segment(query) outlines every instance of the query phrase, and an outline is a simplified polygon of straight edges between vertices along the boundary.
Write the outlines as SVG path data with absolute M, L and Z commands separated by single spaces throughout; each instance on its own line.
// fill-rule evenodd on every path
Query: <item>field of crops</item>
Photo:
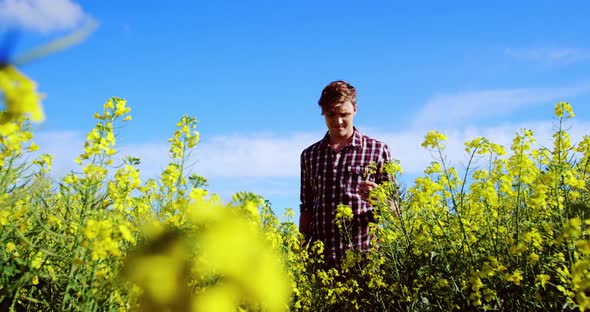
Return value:
M 445 162 L 445 135 L 436 131 L 426 134 L 423 146 L 439 155 L 415 182 L 399 193 L 395 184 L 386 184 L 372 193 L 379 222 L 372 227 L 376 239 L 373 250 L 364 257 L 351 249 L 339 269 L 323 270 L 321 245 L 303 246 L 292 215 L 281 221 L 261 195 L 239 192 L 229 204 L 206 191 L 205 178 L 187 170 L 186 159 L 199 142 L 195 118 L 183 115 L 170 139 L 169 164 L 158 177 L 141 177 L 136 165 L 142 160 L 117 153 L 115 130 L 132 119 L 125 99 L 109 98 L 95 117 L 97 124 L 90 132 L 77 160 L 79 168 L 59 179 L 51 178 L 52 155 L 31 156 L 37 150 L 30 124 L 44 119 L 34 84 L 15 69 L 7 65 L 0 69 L 0 88 L 5 106 L 0 119 L 0 310 L 119 311 L 227 311 L 244 310 L 281 311 L 292 310 L 317 311 L 351 310 L 406 311 L 494 310 L 519 311 L 590 310 L 590 189 L 590 135 L 572 143 L 566 130 L 574 113 L 568 102 L 555 105 L 555 130 L 552 147 L 537 147 L 532 131 L 520 130 L 508 148 L 480 137 L 465 143 L 465 152 L 469 160 L 468 168 L 456 168 Z M 352 212 L 346 207 L 340 207 L 337 221 L 345 234 Z M 400 202 L 401 214 L 392 214 L 387 207 L 391 198 Z M 388 167 L 394 175 L 403 174 L 398 162 Z

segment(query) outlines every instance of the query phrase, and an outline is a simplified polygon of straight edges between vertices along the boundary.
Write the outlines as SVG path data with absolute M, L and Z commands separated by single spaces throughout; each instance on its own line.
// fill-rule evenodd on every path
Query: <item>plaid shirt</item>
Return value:
M 319 240 L 323 242 L 327 262 L 337 263 L 344 253 L 350 247 L 364 251 L 368 249 L 370 242 L 368 223 L 374 222 L 373 209 L 359 194 L 360 182 L 366 179 L 379 184 L 391 178 L 381 170 L 385 162 L 391 161 L 390 153 L 386 144 L 361 134 L 358 130 L 354 127 L 353 140 L 337 153 L 329 146 L 329 132 L 325 135 L 323 139 L 305 149 L 301 155 L 301 175 L 300 212 L 311 212 L 310 236 L 312 241 Z M 345 242 L 335 222 L 336 208 L 339 203 L 348 205 L 352 208 L 353 214 L 351 233 L 352 246 Z M 367 175 L 370 163 L 375 163 L 377 167 L 377 174 Z

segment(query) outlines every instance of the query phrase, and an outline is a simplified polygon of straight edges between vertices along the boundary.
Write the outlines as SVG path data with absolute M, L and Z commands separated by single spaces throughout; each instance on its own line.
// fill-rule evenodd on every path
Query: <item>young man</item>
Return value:
M 307 241 L 314 241 L 318 240 L 323 242 L 327 265 L 337 266 L 346 249 L 351 247 L 365 252 L 370 245 L 369 223 L 374 221 L 373 210 L 368 201 L 370 191 L 391 177 L 383 172 L 383 164 L 392 160 L 386 144 L 361 134 L 353 125 L 353 120 L 357 110 L 355 87 L 344 81 L 333 81 L 323 89 L 319 102 L 328 130 L 323 139 L 305 149 L 301 155 L 301 173 L 300 214 L 299 229 Z M 336 209 L 339 203 L 351 206 L 353 213 L 353 219 L 351 223 L 351 244 L 342 237 L 335 221 Z M 372 173 L 369 165 L 373 163 L 377 165 L 376 171 Z

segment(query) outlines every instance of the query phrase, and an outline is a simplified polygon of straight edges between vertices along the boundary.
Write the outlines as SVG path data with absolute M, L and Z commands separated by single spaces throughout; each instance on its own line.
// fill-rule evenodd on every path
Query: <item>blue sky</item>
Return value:
M 279 214 L 288 206 L 297 212 L 299 192 L 299 156 L 302 149 L 320 139 L 326 130 L 317 102 L 321 89 L 332 80 L 345 79 L 357 87 L 359 109 L 354 123 L 364 133 L 385 141 L 405 169 L 407 184 L 428 165 L 432 156 L 419 146 L 426 132 L 435 129 L 449 135 L 448 160 L 460 166 L 465 160 L 462 143 L 481 134 L 508 147 L 516 131 L 524 127 L 534 130 L 540 144 L 547 144 L 553 129 L 552 109 L 557 101 L 570 101 L 576 112 L 572 130 L 574 140 L 590 132 L 590 46 L 588 42 L 590 5 L 585 1 L 496 1 L 492 2 L 442 1 L 397 2 L 392 1 L 142 1 L 0 0 L 0 31 L 15 27 L 23 31 L 11 54 L 17 55 L 82 27 L 88 20 L 98 21 L 98 27 L 85 41 L 64 51 L 23 65 L 21 69 L 39 83 L 39 89 L 48 95 L 44 103 L 47 121 L 37 126 L 37 141 L 44 151 L 54 154 L 56 176 L 76 167 L 73 160 L 82 150 L 85 135 L 95 124 L 92 116 L 110 96 L 126 97 L 134 120 L 118 133 L 121 153 L 141 157 L 144 179 L 158 174 L 167 162 L 167 142 L 182 114 L 196 116 L 202 140 L 194 155 L 195 171 L 209 179 L 209 189 L 227 198 L 237 191 L 252 191 L 269 199 Z

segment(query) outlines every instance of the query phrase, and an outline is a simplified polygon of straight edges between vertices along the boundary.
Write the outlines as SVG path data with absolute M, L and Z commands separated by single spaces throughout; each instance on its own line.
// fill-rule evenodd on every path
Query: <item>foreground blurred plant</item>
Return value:
M 15 124 L 21 122 L 26 118 L 34 122 L 39 122 L 43 121 L 45 117 L 41 104 L 41 96 L 37 91 L 37 84 L 17 69 L 17 67 L 56 52 L 60 51 L 84 41 L 97 27 L 97 23 L 93 18 L 88 18 L 83 26 L 71 33 L 43 45 L 37 47 L 23 54 L 13 57 L 9 55 L 13 47 L 14 40 L 19 33 L 15 31 L 7 31 L 4 36 L 0 50 L 0 93 L 4 107 L 0 112 L 0 136 L 5 136 L 18 131 L 20 129 Z
M 190 221 L 193 227 L 190 231 L 164 230 L 147 241 L 145 245 L 128 260 L 126 275 L 130 280 L 144 289 L 140 302 L 140 310 L 159 311 L 169 309 L 175 311 L 235 311 L 236 307 L 269 311 L 285 311 L 290 295 L 288 277 L 283 269 L 279 254 L 274 251 L 260 230 L 260 224 L 243 216 L 241 211 L 250 205 L 259 205 L 260 203 L 245 201 L 238 206 L 224 207 L 215 200 L 207 198 L 204 190 L 195 189 L 190 195 L 192 201 L 187 212 Z
M 40 96 L 36 89 L 36 84 L 13 66 L 8 65 L 0 66 L 0 90 L 4 101 L 5 107 L 4 111 L 0 114 L 0 135 L 5 136 L 18 131 L 19 130 L 15 123 L 23 120 L 28 116 L 33 122 L 40 122 L 44 120 L 44 114 L 42 110 Z

